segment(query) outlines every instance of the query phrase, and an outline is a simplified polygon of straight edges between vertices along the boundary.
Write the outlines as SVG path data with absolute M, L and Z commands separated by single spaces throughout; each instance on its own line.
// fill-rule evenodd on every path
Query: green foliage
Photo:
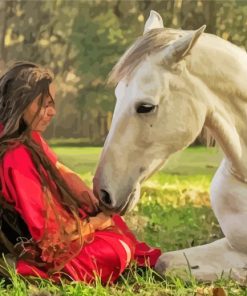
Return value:
M 217 35 L 221 36 L 237 45 L 243 47 L 245 50 L 247 47 L 247 28 L 246 24 L 247 14 L 247 5 L 246 1 L 242 0 L 229 0 L 221 3 L 217 2 L 218 6 L 218 12 L 216 18 L 216 26 L 217 30 L 216 31 Z
M 247 43 L 246 25 L 247 11 L 246 1 L 234 0 L 221 1 L 217 0 L 204 1 L 200 0 L 140 0 L 136 1 L 114 0 L 71 1 L 61 0 L 47 0 L 39 1 L 19 0 L 9 1 L 5 0 L 0 2 L 0 16 L 1 20 L 0 35 L 0 71 L 6 63 L 14 60 L 23 59 L 30 60 L 49 67 L 56 73 L 57 91 L 57 117 L 47 132 L 47 137 L 78 137 L 85 136 L 89 138 L 91 143 L 95 142 L 95 137 L 101 144 L 107 132 L 107 127 L 102 132 L 96 117 L 99 113 L 103 115 L 113 110 L 115 102 L 113 89 L 105 86 L 105 82 L 108 74 L 119 58 L 136 38 L 142 34 L 145 21 L 151 9 L 157 10 L 163 18 L 165 26 L 186 29 L 195 29 L 204 23 L 207 23 L 207 32 L 214 33 L 233 42 L 242 47 L 246 47 Z

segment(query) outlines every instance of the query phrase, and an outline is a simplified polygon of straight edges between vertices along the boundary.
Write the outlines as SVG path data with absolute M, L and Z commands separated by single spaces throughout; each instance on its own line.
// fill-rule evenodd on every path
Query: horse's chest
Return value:
M 211 186 L 211 198 L 212 206 L 217 216 L 223 214 L 238 213 L 242 213 L 247 212 L 247 184 L 240 181 L 235 177 L 231 174 L 227 168 L 225 161 L 223 160 L 212 181 Z

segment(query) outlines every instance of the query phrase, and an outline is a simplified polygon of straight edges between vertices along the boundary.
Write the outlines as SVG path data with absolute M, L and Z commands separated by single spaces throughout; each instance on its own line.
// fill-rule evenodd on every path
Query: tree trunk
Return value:
M 206 1 L 204 0 L 203 3 L 204 8 L 205 16 L 206 21 L 207 29 L 206 29 L 208 33 L 216 34 L 216 1 Z
M 209 33 L 211 33 L 215 34 L 216 32 L 216 1 L 214 0 L 204 0 L 200 1 L 201 4 L 201 6 L 198 5 L 199 1 L 193 0 L 183 0 L 181 7 L 181 15 L 180 13 L 181 21 L 181 27 L 184 29 L 190 29 L 194 30 L 205 24 L 207 25 L 207 29 L 205 30 Z
M 4 67 L 5 64 L 7 59 L 7 53 L 5 45 L 5 37 L 7 29 L 7 12 L 6 14 L 7 8 L 7 4 L 5 1 L 1 1 L 3 2 L 0 2 L 0 18 L 2 26 L 0 33 L 0 58 L 2 65 L 0 65 L 1 68 Z

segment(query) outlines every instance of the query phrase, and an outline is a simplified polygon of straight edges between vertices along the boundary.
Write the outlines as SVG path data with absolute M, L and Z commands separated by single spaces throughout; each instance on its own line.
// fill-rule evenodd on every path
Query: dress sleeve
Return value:
M 83 181 L 80 176 L 61 163 L 57 161 L 56 166 L 65 182 L 70 188 L 70 189 L 79 202 L 81 206 L 81 213 L 82 217 L 88 216 L 87 215 L 84 211 L 84 215 L 82 209 L 88 213 L 92 214 L 92 215 L 97 212 L 99 202 L 95 196 L 94 195 L 92 191 Z
M 82 180 L 79 175 L 74 172 L 59 162 L 56 155 L 42 137 L 40 133 L 36 131 L 32 131 L 32 137 L 34 141 L 40 145 L 44 152 L 50 160 L 57 168 L 61 175 L 61 176 L 65 182 L 70 188 L 74 195 L 80 203 L 81 207 L 80 212 L 81 216 L 84 218 L 89 214 L 95 215 L 98 210 L 98 201 L 94 195 L 92 191 Z

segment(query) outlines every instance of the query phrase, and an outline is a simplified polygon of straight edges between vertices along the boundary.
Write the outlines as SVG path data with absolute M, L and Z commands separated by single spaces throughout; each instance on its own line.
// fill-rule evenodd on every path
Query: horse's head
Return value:
M 115 92 L 117 100 L 112 123 L 101 157 L 94 180 L 94 191 L 104 206 L 114 212 L 124 213 L 135 205 L 139 198 L 140 192 L 140 183 L 160 167 L 172 153 L 184 148 L 193 142 L 200 132 L 205 120 L 206 108 L 198 96 L 197 87 L 191 84 L 191 80 L 187 79 L 186 66 L 188 56 L 192 49 L 205 27 L 200 28 L 199 30 L 186 32 L 180 30 L 164 29 L 160 15 L 152 11 L 145 25 L 144 33 L 120 60 L 111 73 L 110 79 L 118 83 Z M 189 62 L 193 61 L 190 56 Z

